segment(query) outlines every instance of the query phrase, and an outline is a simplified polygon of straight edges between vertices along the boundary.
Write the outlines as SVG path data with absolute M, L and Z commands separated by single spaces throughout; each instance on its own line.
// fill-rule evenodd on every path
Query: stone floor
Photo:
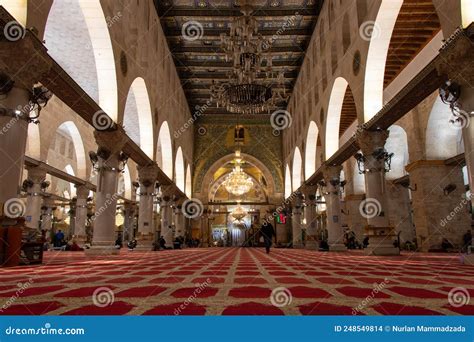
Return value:
M 46 252 L 44 265 L 12 268 L 0 268 L 0 314 L 107 315 L 176 315 L 312 315 L 351 314 L 435 315 L 474 314 L 474 303 L 468 303 L 474 293 L 474 266 L 460 265 L 459 254 L 407 254 L 397 257 L 369 257 L 357 252 L 333 253 L 286 249 L 275 249 L 267 256 L 261 248 L 214 248 L 143 252 L 122 250 L 119 256 L 87 258 L 82 252 Z

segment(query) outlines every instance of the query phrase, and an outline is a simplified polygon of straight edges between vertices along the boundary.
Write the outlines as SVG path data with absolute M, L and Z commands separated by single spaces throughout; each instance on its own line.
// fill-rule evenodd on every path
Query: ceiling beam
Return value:
M 177 46 L 175 47 L 171 46 L 170 49 L 172 53 L 195 53 L 201 55 L 211 54 L 212 55 L 216 54 L 220 54 L 224 55 L 224 52 L 220 46 L 216 47 L 212 46 Z M 304 53 L 306 47 L 298 45 L 288 45 L 286 46 L 272 46 L 269 51 L 271 53 L 285 53 L 289 52 Z
M 215 7 L 199 8 L 179 6 L 171 6 L 167 7 L 158 5 L 158 13 L 160 18 L 181 17 L 215 17 L 220 19 L 224 19 L 227 17 L 236 17 L 243 16 L 239 8 L 223 8 Z M 303 16 L 314 17 L 316 18 L 319 14 L 320 10 L 319 6 L 303 7 L 298 6 L 286 7 L 268 7 L 256 9 L 253 13 L 253 17 L 259 18 L 272 17 L 282 17 L 296 15 L 296 13 Z
M 305 28 L 294 28 L 288 29 L 281 33 L 281 28 L 270 28 L 259 29 L 257 32 L 263 36 L 272 36 L 276 35 L 281 36 L 304 36 L 311 37 L 313 30 L 312 26 Z M 218 37 L 222 34 L 229 34 L 229 28 L 210 28 L 204 27 L 203 33 L 204 35 L 202 39 L 204 40 L 208 37 Z M 167 28 L 165 31 L 168 38 L 177 37 L 182 37 L 182 30 L 174 28 Z

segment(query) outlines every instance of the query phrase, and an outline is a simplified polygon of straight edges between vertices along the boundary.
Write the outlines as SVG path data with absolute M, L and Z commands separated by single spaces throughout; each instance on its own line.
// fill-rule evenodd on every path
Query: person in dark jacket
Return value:
M 272 243 L 272 239 L 275 235 L 275 231 L 272 224 L 269 222 L 265 221 L 262 225 L 260 231 L 264 239 L 265 249 L 266 249 L 266 253 L 269 254 Z

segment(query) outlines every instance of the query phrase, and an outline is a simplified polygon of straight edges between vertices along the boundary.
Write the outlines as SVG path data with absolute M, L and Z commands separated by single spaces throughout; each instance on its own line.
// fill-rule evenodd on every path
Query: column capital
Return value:
M 449 79 L 453 80 L 460 85 L 470 87 L 474 84 L 474 70 L 473 65 L 474 45 L 474 24 L 471 24 L 465 29 L 460 28 L 454 32 L 452 36 L 447 39 L 440 51 L 440 58 L 437 59 L 436 68 L 439 75 L 447 75 Z
M 137 170 L 139 175 L 139 180 L 140 184 L 146 187 L 148 187 L 154 184 L 157 180 L 159 172 L 159 167 L 155 164 L 151 164 L 153 165 L 141 166 L 137 166 Z
M 322 171 L 324 179 L 327 181 L 325 182 L 329 182 L 333 180 L 340 180 L 340 176 L 342 169 L 342 165 L 336 165 L 332 166 L 324 166 Z
M 31 168 L 27 168 L 28 172 L 28 179 L 29 179 L 35 183 L 37 184 L 43 182 L 46 178 L 46 171 L 39 167 L 29 167 Z
M 389 136 L 389 130 L 383 130 L 371 131 L 363 129 L 356 136 L 356 140 L 358 144 L 360 149 L 365 156 L 371 155 L 374 151 L 383 148 Z
M 77 198 L 80 199 L 87 199 L 89 194 L 90 190 L 86 185 L 75 185 Z
M 112 155 L 117 154 L 122 151 L 123 148 L 127 141 L 126 137 L 121 130 L 105 131 L 100 131 L 94 130 L 94 136 L 99 149 L 104 149 Z

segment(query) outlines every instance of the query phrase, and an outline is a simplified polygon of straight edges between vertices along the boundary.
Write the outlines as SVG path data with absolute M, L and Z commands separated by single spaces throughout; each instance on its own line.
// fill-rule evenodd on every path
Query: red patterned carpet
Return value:
M 461 265 L 457 255 L 431 254 L 409 254 L 398 257 L 369 257 L 357 252 L 337 253 L 324 253 L 304 250 L 274 249 L 268 256 L 261 249 L 231 248 L 143 252 L 122 250 L 120 256 L 88 258 L 81 252 L 46 252 L 44 265 L 12 268 L 0 268 L 0 314 L 39 315 L 43 314 L 62 315 L 176 315 L 362 315 L 388 314 L 395 315 L 435 315 L 474 314 L 474 302 L 469 300 L 474 294 L 474 267 Z

